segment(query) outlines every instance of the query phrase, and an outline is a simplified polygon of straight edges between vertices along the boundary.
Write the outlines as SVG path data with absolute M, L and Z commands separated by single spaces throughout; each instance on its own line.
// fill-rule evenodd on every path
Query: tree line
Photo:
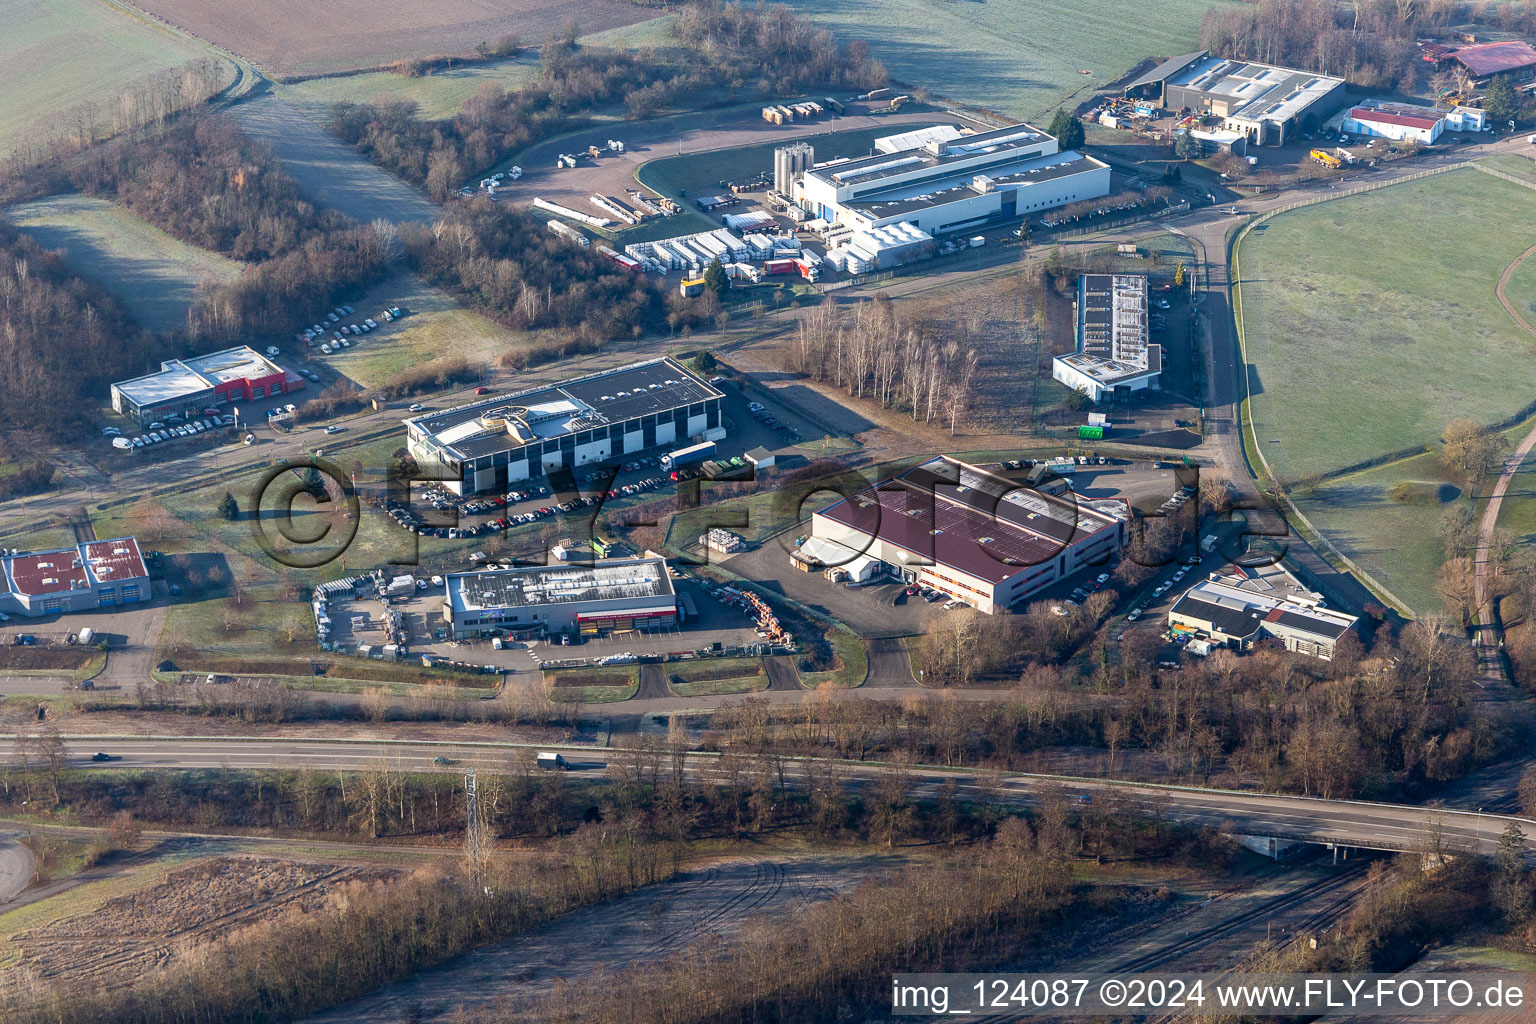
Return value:
M 0 186 L 0 201 L 10 202 L 73 191 L 112 201 L 183 242 L 246 262 L 244 273 L 226 286 L 201 289 L 182 329 L 158 340 L 137 325 L 116 300 L 74 273 L 8 223 L 0 223 L 0 244 L 6 255 L 0 277 L 0 361 L 12 384 L 0 398 L 0 422 L 21 426 L 58 426 L 78 418 L 83 402 L 99 400 L 111 382 L 151 371 L 159 361 L 243 342 L 264 344 L 310 320 L 315 312 L 379 280 L 401 251 L 393 226 L 382 222 L 364 226 L 305 200 L 271 148 L 253 141 L 226 117 L 208 113 L 183 114 L 153 137 L 112 139 L 48 166 L 16 167 Z
M 543 222 L 526 211 L 502 209 L 484 199 L 452 206 L 432 225 L 410 227 L 400 233 L 409 264 L 427 281 L 442 286 L 499 321 L 519 330 L 567 328 L 575 340 L 597 342 L 661 327 L 666 306 L 659 290 L 642 275 L 630 273 L 589 248 L 576 246 L 547 230 Z
M 99 402 L 111 381 L 121 378 L 125 367 L 149 367 L 156 347 L 152 336 L 134 322 L 121 304 L 101 287 L 74 273 L 60 258 L 0 218 L 0 377 L 7 383 L 0 391 L 0 423 L 29 428 L 57 428 L 81 419 L 87 395 Z M 16 484 L 31 483 L 42 470 L 34 470 Z
M 630 118 L 646 117 L 669 107 L 692 108 L 738 102 L 750 96 L 790 96 L 815 87 L 870 89 L 885 84 L 888 75 L 863 43 L 838 44 L 831 34 L 795 16 L 787 6 L 689 3 L 679 12 L 674 31 L 687 46 L 661 59 L 648 50 L 636 53 L 576 46 L 577 28 L 570 23 L 543 42 L 540 75 L 536 81 L 510 92 L 495 84 L 484 86 L 451 118 L 436 122 L 421 119 L 416 104 L 408 101 L 340 102 L 332 107 L 333 128 L 343 141 L 358 148 L 368 159 L 425 188 L 433 200 L 445 201 L 470 177 L 519 149 L 577 125 L 582 115 L 621 102 Z
M 856 398 L 873 400 L 884 408 L 905 410 L 915 422 L 944 424 L 955 434 L 975 390 L 978 356 L 964 323 L 943 332 L 929 330 L 900 316 L 886 295 L 856 304 L 850 314 L 832 302 L 823 302 L 801 318 L 785 356 L 786 368 L 832 384 Z
M 135 79 L 113 94 L 81 102 L 32 126 L 17 143 L 9 158 L 10 170 L 55 163 L 106 138 L 115 137 L 146 129 L 154 130 L 181 113 L 201 105 L 224 89 L 231 75 L 231 67 L 222 60 L 206 57 Z
M 1257 3 L 1210 8 L 1202 27 L 1201 45 L 1218 55 L 1306 69 L 1347 78 L 1353 84 L 1368 89 L 1398 89 L 1410 93 L 1428 83 L 1429 65 L 1420 59 L 1416 39 L 1439 36 L 1449 27 L 1471 20 L 1520 34 L 1536 33 L 1536 11 L 1524 4 L 1475 4 L 1453 0 L 1363 0 L 1345 5 L 1328 0 L 1261 0 Z
M 1059 751 L 1077 759 L 1072 770 L 1124 777 L 1207 784 L 1214 780 L 1328 798 L 1421 796 L 1431 787 L 1489 763 L 1519 744 L 1517 731 L 1481 711 L 1468 694 L 1477 668 L 1467 645 L 1444 631 L 1438 621 L 1414 622 L 1396 639 L 1382 635 L 1368 650 L 1357 640 L 1346 640 L 1330 664 L 1267 646 L 1242 657 L 1223 649 L 1173 670 L 1157 668 L 1156 636 L 1127 631 L 1113 660 L 1107 637 L 1095 636 L 1085 657 L 1060 665 L 1030 659 L 1007 681 L 1000 667 L 993 670 L 996 700 L 972 702 L 937 689 L 932 697 L 884 702 L 820 690 L 797 707 L 776 708 L 751 697 L 722 705 L 712 717 L 705 744 L 719 750 L 754 749 L 865 760 L 904 756 L 916 762 L 1034 771 Z M 915 666 L 942 679 L 968 655 L 989 667 L 1010 661 L 1008 651 L 1030 650 L 1030 624 L 1025 616 L 941 620 L 918 644 Z M 1039 628 L 1071 631 L 1070 619 L 1045 612 L 1035 617 Z

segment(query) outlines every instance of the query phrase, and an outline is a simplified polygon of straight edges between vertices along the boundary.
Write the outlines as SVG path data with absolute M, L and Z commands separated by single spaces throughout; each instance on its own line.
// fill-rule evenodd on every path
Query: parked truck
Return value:
M 1309 155 L 1315 162 L 1336 170 L 1342 166 L 1342 161 L 1335 155 L 1321 149 L 1312 149 Z
M 701 462 L 713 456 L 716 448 L 715 442 L 707 441 L 687 447 L 675 450 L 661 457 L 660 463 L 662 468 L 668 470 L 674 470 L 695 463 Z

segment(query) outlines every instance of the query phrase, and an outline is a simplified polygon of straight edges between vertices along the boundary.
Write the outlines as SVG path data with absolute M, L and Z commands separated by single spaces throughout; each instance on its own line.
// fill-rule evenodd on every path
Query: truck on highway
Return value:
M 687 447 L 675 450 L 661 457 L 660 464 L 663 469 L 672 470 L 708 459 L 714 455 L 716 447 L 715 442 L 707 441 Z
M 558 752 L 537 752 L 536 757 L 536 766 L 544 770 L 570 770 L 571 764 Z

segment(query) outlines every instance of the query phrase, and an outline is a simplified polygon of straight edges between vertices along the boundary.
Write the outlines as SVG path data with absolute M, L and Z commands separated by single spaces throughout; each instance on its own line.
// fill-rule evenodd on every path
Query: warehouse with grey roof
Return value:
M 1283 145 L 1300 132 L 1302 123 L 1324 121 L 1343 102 L 1344 78 L 1254 62 L 1213 57 L 1203 50 L 1168 59 L 1124 86 L 1125 97 L 1151 100 L 1167 110 L 1220 117 L 1225 129 L 1243 133 L 1253 145 Z
M 444 617 L 454 639 L 499 634 L 528 633 L 597 635 L 632 630 L 673 628 L 678 622 L 677 600 L 665 562 L 660 557 L 606 560 L 591 564 L 497 568 L 446 575 Z

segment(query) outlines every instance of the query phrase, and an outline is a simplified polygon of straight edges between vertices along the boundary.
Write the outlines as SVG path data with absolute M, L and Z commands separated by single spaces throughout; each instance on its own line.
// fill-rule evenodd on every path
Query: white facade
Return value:
M 1405 118 L 1386 113 L 1374 113 L 1360 108 L 1350 113 L 1343 121 L 1343 131 L 1357 135 L 1394 141 L 1414 141 L 1428 146 L 1439 139 L 1446 127 L 1444 118 Z
M 803 174 L 796 197 L 808 213 L 828 223 L 865 231 L 906 222 L 929 234 L 960 229 L 992 218 L 1018 216 L 1109 194 L 1111 173 L 1107 165 L 1075 152 L 1061 152 L 1055 139 L 1023 123 L 1006 128 L 952 139 L 932 137 L 912 148 L 817 166 Z M 884 141 L 894 145 L 916 140 L 921 133 L 909 133 L 909 139 L 898 135 Z

